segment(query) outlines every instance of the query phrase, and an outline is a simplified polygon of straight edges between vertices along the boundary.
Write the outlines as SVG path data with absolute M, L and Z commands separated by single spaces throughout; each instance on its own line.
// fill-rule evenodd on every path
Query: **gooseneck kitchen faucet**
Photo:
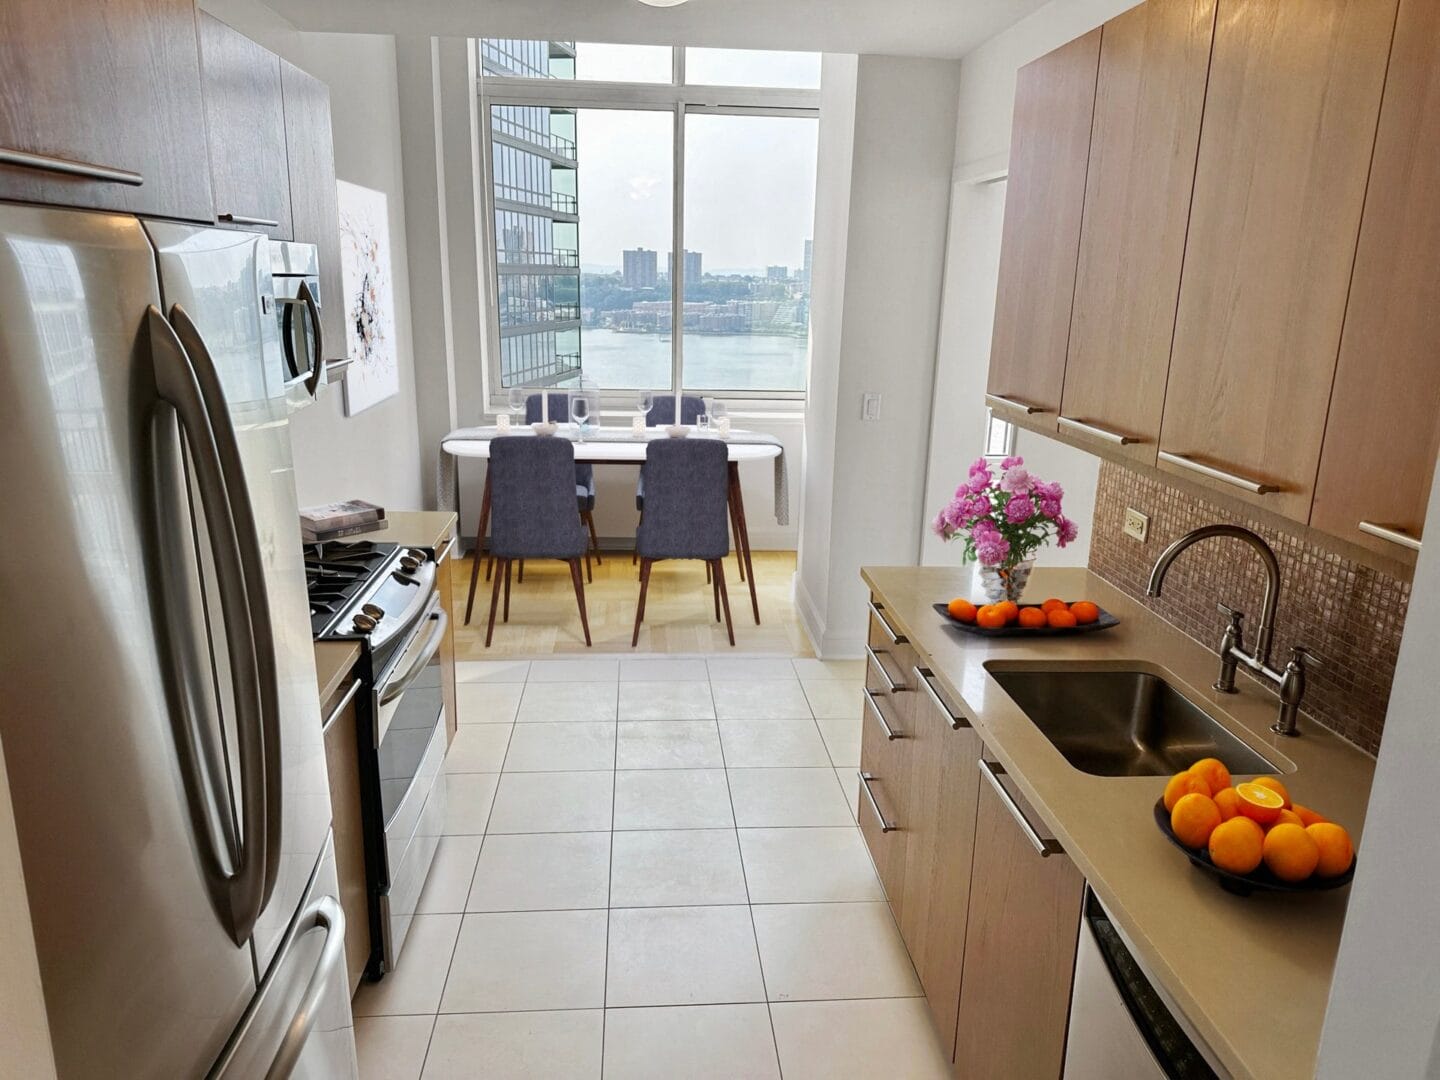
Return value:
M 1225 693 L 1235 693 L 1235 675 L 1239 664 L 1277 685 L 1280 702 L 1279 716 L 1270 730 L 1286 736 L 1298 736 L 1297 722 L 1300 705 L 1303 699 L 1307 665 L 1319 666 L 1314 657 L 1303 645 L 1293 646 L 1283 672 L 1270 667 L 1275 617 L 1280 591 L 1280 570 L 1275 554 L 1265 540 L 1249 529 L 1229 524 L 1211 524 L 1194 529 L 1172 543 L 1161 553 L 1152 570 L 1146 590 L 1149 597 L 1159 597 L 1166 574 L 1177 557 L 1195 542 L 1216 537 L 1239 539 L 1253 548 L 1262 560 L 1266 574 L 1266 584 L 1254 651 L 1246 652 L 1243 643 L 1243 612 L 1218 603 L 1217 610 L 1229 620 L 1219 647 L 1221 669 L 1213 688 Z

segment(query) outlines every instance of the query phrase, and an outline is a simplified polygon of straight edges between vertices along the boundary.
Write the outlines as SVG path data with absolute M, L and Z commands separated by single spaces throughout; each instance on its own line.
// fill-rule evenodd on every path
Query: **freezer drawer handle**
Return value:
M 1003 766 L 981 758 L 978 763 L 982 773 L 990 783 L 1028 840 L 1042 858 L 1063 853 L 1063 849 L 1057 840 L 1042 837 L 1030 822 L 1014 799 L 999 780 L 999 776 L 1005 772 Z
M 234 691 L 242 802 L 240 817 L 243 838 L 233 856 L 233 870 L 227 873 L 212 844 L 206 854 L 206 872 L 224 895 L 223 914 L 232 938 L 238 946 L 248 940 L 265 902 L 267 850 L 273 842 L 277 859 L 279 839 L 266 828 L 266 755 L 260 670 L 243 563 L 238 550 L 233 500 L 229 497 L 212 424 L 192 363 L 174 328 L 153 305 L 146 314 L 157 394 L 173 408 L 187 441 L 209 533 Z M 201 842 L 205 844 L 208 831 L 203 831 Z
M 271 624 L 266 568 L 237 438 L 224 391 L 212 357 L 199 328 L 180 304 L 171 307 L 170 320 L 188 359 L 209 424 L 227 498 L 248 601 L 250 639 L 253 648 L 259 693 L 259 720 L 264 766 L 262 782 L 247 786 L 246 799 L 252 798 L 251 787 L 257 787 L 264 805 L 265 853 L 264 887 L 257 915 L 269 903 L 278 875 L 281 850 L 282 786 L 281 731 L 274 634 Z
M 872 774 L 861 771 L 858 775 L 868 802 L 880 825 L 882 834 L 897 830 L 898 826 L 886 818 L 881 810 L 870 784 L 876 779 Z
M 0 164 L 10 165 L 73 176 L 134 186 L 143 186 L 144 178 L 139 172 L 48 155 L 35 154 L 11 148 L 0 147 Z
M 902 733 L 895 731 L 887 721 L 874 698 L 873 693 L 867 688 L 863 690 L 866 706 L 879 724 L 887 740 L 892 741 L 904 737 Z

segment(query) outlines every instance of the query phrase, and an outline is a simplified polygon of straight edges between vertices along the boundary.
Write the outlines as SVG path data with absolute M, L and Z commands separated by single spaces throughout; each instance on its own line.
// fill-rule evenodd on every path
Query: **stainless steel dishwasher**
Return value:
M 1148 980 L 1095 895 L 1087 887 L 1076 963 L 1063 1080 L 1218 1080 L 1219 1075 Z

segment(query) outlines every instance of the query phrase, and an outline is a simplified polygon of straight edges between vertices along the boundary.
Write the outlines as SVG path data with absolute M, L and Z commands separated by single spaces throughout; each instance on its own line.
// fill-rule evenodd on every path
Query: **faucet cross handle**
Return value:
M 1306 646 L 1297 644 L 1291 647 L 1291 663 L 1296 664 L 1305 669 L 1320 668 L 1327 666 Z
M 1231 625 L 1238 631 L 1245 616 L 1244 612 L 1232 608 L 1222 603 L 1217 603 L 1217 612 L 1227 617 Z
M 1217 604 L 1217 611 L 1228 618 L 1229 622 L 1223 634 L 1218 650 L 1221 662 L 1220 672 L 1212 687 L 1223 693 L 1235 693 L 1235 678 L 1238 662 L 1237 657 L 1243 653 L 1243 625 L 1244 613 L 1223 604 Z

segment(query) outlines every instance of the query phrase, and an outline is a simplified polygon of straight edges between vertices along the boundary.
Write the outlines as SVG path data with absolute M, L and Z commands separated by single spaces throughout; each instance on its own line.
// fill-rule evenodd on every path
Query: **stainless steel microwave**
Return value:
M 325 375 L 323 330 L 320 313 L 323 300 L 319 277 L 319 249 L 313 244 L 272 240 L 269 244 L 275 293 L 275 317 L 278 323 L 287 373 L 287 387 L 303 386 L 311 398 L 317 397 Z

